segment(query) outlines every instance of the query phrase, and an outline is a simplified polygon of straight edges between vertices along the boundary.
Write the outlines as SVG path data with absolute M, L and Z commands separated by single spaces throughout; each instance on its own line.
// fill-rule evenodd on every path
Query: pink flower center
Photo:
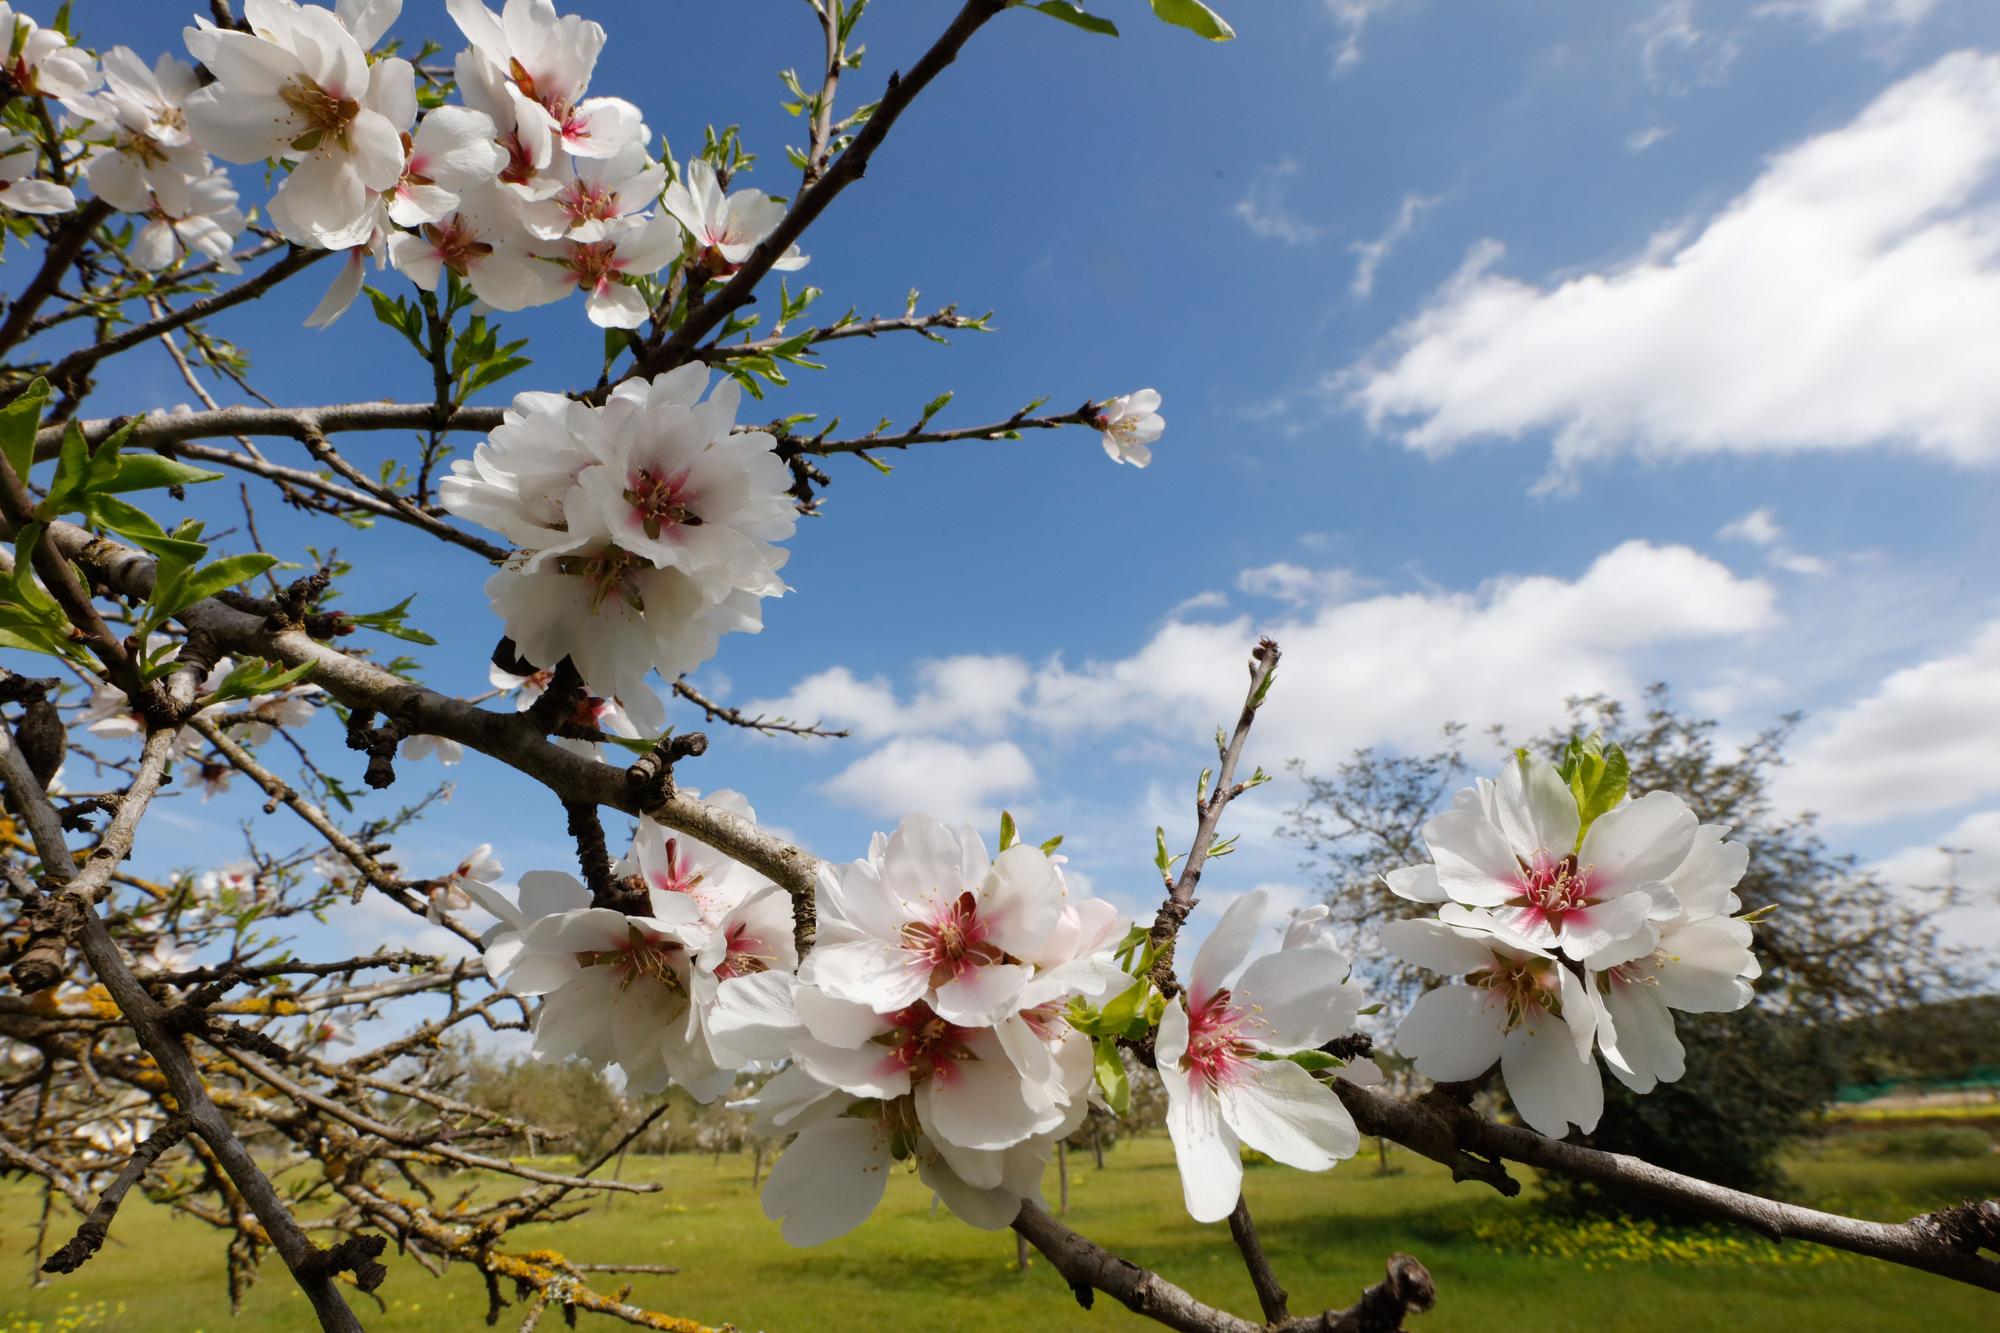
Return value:
M 978 915 L 976 897 L 968 890 L 936 912 L 930 920 L 908 922 L 901 929 L 902 946 L 929 963 L 931 968 L 929 984 L 936 987 L 957 979 L 979 966 L 997 964 L 1006 958 L 1004 951 L 985 940 L 987 925 Z
M 1592 867 L 1579 867 L 1573 854 L 1557 858 L 1545 848 L 1536 852 L 1532 861 L 1516 857 L 1520 869 L 1516 876 L 1517 901 L 1526 923 L 1538 923 L 1544 920 L 1559 925 L 1563 915 L 1594 904 Z
M 677 839 L 669 837 L 665 846 L 665 867 L 652 873 L 650 880 L 652 886 L 663 892 L 693 895 L 703 879 L 703 873 L 694 870 L 680 853 Z
M 1247 1061 L 1255 1057 L 1253 1048 L 1243 1035 L 1242 1030 L 1252 1017 L 1251 1012 L 1235 1005 L 1230 991 L 1222 988 L 1203 1000 L 1191 1002 L 1188 1011 L 1188 1044 L 1179 1066 L 1201 1088 L 1214 1089 L 1239 1078 Z
M 564 264 L 579 288 L 601 296 L 607 292 L 622 272 L 615 241 L 603 241 L 586 244 L 573 244 L 569 255 Z
M 323 146 L 329 138 L 346 149 L 349 128 L 362 109 L 355 98 L 341 96 L 325 89 L 311 79 L 299 77 L 279 90 L 278 97 L 304 125 L 302 132 L 291 141 L 291 147 L 300 151 L 314 151 Z
M 422 226 L 422 233 L 433 249 L 441 264 L 460 277 L 466 277 L 471 265 L 493 253 L 494 246 L 481 240 L 461 216 L 455 214 L 441 222 Z
M 692 497 L 687 492 L 688 470 L 684 468 L 665 474 L 649 468 L 639 468 L 631 471 L 622 497 L 632 509 L 649 539 L 656 541 L 667 527 L 699 526 L 703 521 L 692 507 Z
M 727 949 L 725 959 L 715 972 L 717 976 L 724 979 L 751 975 L 769 970 L 772 958 L 763 939 L 751 933 L 747 924 L 740 923 L 731 928 L 727 936 Z
M 571 183 L 557 200 L 571 218 L 573 224 L 589 221 L 603 221 L 619 216 L 619 198 L 616 192 L 599 183 L 588 182 L 580 178 Z
M 972 1030 L 949 1023 L 921 1001 L 887 1017 L 892 1029 L 874 1040 L 889 1047 L 888 1059 L 894 1065 L 907 1070 L 913 1084 L 932 1078 L 947 1085 L 958 1076 L 957 1064 L 973 1058 L 967 1042 Z
M 585 966 L 608 966 L 616 976 L 621 990 L 643 977 L 659 981 L 675 989 L 682 988 L 678 967 L 684 958 L 684 949 L 679 942 L 655 937 L 634 925 L 628 927 L 628 938 L 613 948 L 594 952 L 585 951 L 578 954 L 578 962 Z
M 1469 974 L 1467 980 L 1473 985 L 1489 992 L 1489 1003 L 1503 1006 L 1506 1012 L 1505 1031 L 1511 1031 L 1532 1017 L 1542 1014 L 1561 1015 L 1559 982 L 1553 960 L 1531 958 L 1512 960 L 1496 956 L 1488 967 Z
M 499 176 L 504 183 L 525 184 L 533 180 L 537 171 L 527 148 L 517 130 L 508 134 L 500 141 L 508 155 L 508 162 Z

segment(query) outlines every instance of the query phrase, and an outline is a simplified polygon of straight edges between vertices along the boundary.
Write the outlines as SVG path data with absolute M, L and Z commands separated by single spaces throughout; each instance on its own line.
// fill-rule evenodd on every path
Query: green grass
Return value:
M 1395 1249 L 1416 1254 L 1438 1279 L 1440 1306 L 1413 1325 L 1422 1333 L 1521 1327 L 1557 1333 L 1681 1333 L 1710 1328 L 1849 1330 L 1994 1327 L 2000 1298 L 1955 1283 L 1803 1246 L 1778 1247 L 1728 1231 L 1661 1236 L 1605 1223 L 1579 1229 L 1472 1184 L 1456 1185 L 1428 1161 L 1394 1152 L 1385 1177 L 1370 1154 L 1321 1176 L 1264 1165 L 1248 1171 L 1247 1190 L 1295 1313 L 1347 1304 Z M 581 1260 L 676 1264 L 679 1275 L 636 1277 L 632 1300 L 666 1311 L 750 1330 L 896 1329 L 975 1330 L 1135 1329 L 1152 1326 L 1104 1299 L 1087 1315 L 1039 1257 L 1026 1274 L 1015 1272 L 1012 1235 L 977 1232 L 939 1213 L 914 1179 L 899 1175 L 874 1220 L 846 1239 L 808 1252 L 788 1249 L 756 1207 L 747 1157 L 682 1157 L 631 1164 L 627 1178 L 655 1177 L 668 1187 L 658 1195 L 613 1195 L 584 1219 L 516 1233 L 514 1250 L 547 1245 Z M 18 1184 L 0 1193 L 0 1333 L 114 1329 L 135 1333 L 313 1328 L 304 1303 L 273 1259 L 232 1325 L 216 1233 L 133 1198 L 115 1223 L 108 1247 L 80 1274 L 31 1290 L 26 1282 L 37 1195 Z M 1211 1301 L 1254 1312 L 1255 1302 L 1224 1227 L 1198 1227 L 1183 1212 L 1169 1146 L 1157 1137 L 1122 1144 L 1098 1173 L 1085 1153 L 1072 1155 L 1071 1224 Z M 1793 1161 L 1797 1196 L 1870 1216 L 1895 1219 L 1973 1195 L 2000 1195 L 2000 1159 L 1892 1161 L 1858 1156 L 1834 1143 Z M 391 1250 L 382 1310 L 356 1294 L 364 1322 L 378 1331 L 483 1328 L 482 1284 L 463 1268 L 435 1280 Z

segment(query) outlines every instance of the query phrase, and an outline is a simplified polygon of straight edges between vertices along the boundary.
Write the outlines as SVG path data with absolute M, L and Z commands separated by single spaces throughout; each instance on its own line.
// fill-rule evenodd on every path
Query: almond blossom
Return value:
M 499 16 L 477 0 L 446 0 L 446 9 L 472 47 L 459 58 L 457 73 L 462 86 L 480 89 L 488 99 L 502 92 L 517 106 L 516 131 L 541 155 L 539 165 L 546 165 L 550 148 L 557 147 L 577 157 L 611 157 L 633 142 L 643 142 L 648 135 L 637 108 L 620 98 L 584 96 L 607 35 L 600 25 L 575 15 L 558 16 L 552 0 L 507 0 Z
M 268 205 L 272 219 L 294 243 L 342 250 L 367 242 L 374 230 L 376 198 L 403 179 L 405 159 L 396 113 L 414 105 L 413 67 L 399 57 L 368 64 L 367 49 L 400 8 L 400 0 L 342 4 L 339 13 L 293 0 L 245 0 L 244 13 L 250 32 L 221 28 L 200 17 L 184 34 L 188 48 L 218 79 L 186 97 L 185 111 L 196 140 L 211 153 L 238 164 L 279 158 L 295 164 Z
M 1346 981 L 1349 961 L 1322 935 L 1309 931 L 1292 932 L 1278 951 L 1248 957 L 1263 924 L 1268 894 L 1256 889 L 1233 902 L 1199 949 L 1183 996 L 1167 1003 L 1154 1045 L 1158 1071 L 1168 1097 L 1167 1127 L 1176 1151 L 1188 1211 L 1199 1222 L 1220 1221 L 1234 1209 L 1241 1191 L 1243 1145 L 1300 1170 L 1324 1171 L 1358 1151 L 1359 1132 L 1335 1092 L 1286 1055 L 1314 1049 L 1353 1028 L 1361 992 Z
M 785 206 L 756 189 L 748 189 L 725 195 L 713 164 L 700 158 L 689 161 L 684 177 L 667 187 L 662 206 L 685 230 L 705 276 L 718 276 L 735 272 L 785 216 Z M 770 267 L 789 272 L 804 267 L 808 260 L 794 243 Z
M 49 215 L 70 212 L 76 205 L 74 194 L 68 187 L 36 178 L 34 173 L 40 161 L 39 147 L 34 139 L 0 127 L 0 207 L 16 213 L 36 215 Z
M 470 460 L 458 460 L 439 492 L 451 512 L 501 531 L 524 549 L 488 581 L 487 593 L 522 658 L 540 665 L 570 657 L 591 695 L 620 701 L 642 725 L 663 717 L 645 679 L 652 669 L 670 679 L 693 669 L 713 654 L 723 633 L 761 629 L 760 599 L 785 591 L 776 572 L 786 555 L 773 541 L 790 535 L 795 523 L 787 470 L 775 459 L 775 440 L 766 432 L 733 430 L 738 394 L 727 382 L 704 402 L 707 368 L 692 363 L 653 380 L 626 380 L 596 409 L 547 393 L 522 395 Z
M 391 220 L 401 227 L 414 227 L 440 220 L 458 208 L 463 193 L 493 180 L 505 164 L 506 154 L 498 145 L 492 119 L 480 111 L 461 106 L 441 106 L 430 111 L 418 122 L 413 136 L 406 134 L 406 158 L 402 175 L 387 197 L 387 209 Z
M 100 83 L 97 65 L 88 52 L 72 44 L 68 36 L 56 29 L 42 27 L 8 3 L 0 2 L 0 39 L 6 42 L 7 61 L 3 73 L 10 88 L 30 95 L 52 97 L 69 104 L 76 104 Z
M 1635 1092 L 1649 1092 L 1657 1083 L 1677 1081 L 1685 1072 L 1684 1050 L 1675 1032 L 1672 1010 L 1694 1013 L 1732 1012 L 1748 1005 L 1753 997 L 1752 982 L 1762 970 L 1751 948 L 1753 930 L 1748 920 L 1733 914 L 1740 905 L 1733 891 L 1747 866 L 1747 850 L 1742 844 L 1726 841 L 1726 827 L 1703 824 L 1685 862 L 1670 876 L 1683 910 L 1659 924 L 1657 947 L 1625 960 L 1604 959 L 1586 975 L 1596 1012 L 1598 1045 L 1611 1072 Z
M 1408 962 L 1443 975 L 1464 977 L 1464 984 L 1442 986 L 1421 995 L 1396 1030 L 1395 1047 L 1425 1076 L 1444 1083 L 1478 1078 L 1499 1061 L 1509 1097 L 1524 1122 L 1549 1137 L 1563 1138 L 1572 1123 L 1586 1134 L 1595 1128 L 1603 1108 L 1602 1080 L 1590 1055 L 1596 1032 L 1596 1011 L 1585 983 L 1571 967 L 1519 937 L 1502 932 L 1455 927 L 1439 920 L 1389 922 L 1380 932 L 1382 946 Z
M 518 213 L 529 232 L 543 240 L 569 239 L 583 244 L 605 240 L 620 221 L 644 210 L 658 200 L 666 180 L 666 167 L 650 157 L 642 144 L 636 142 L 605 158 L 558 158 L 552 169 L 553 192 L 519 202 Z
M 1667 876 L 1687 857 L 1698 820 L 1679 798 L 1664 792 L 1650 793 L 1601 815 L 1584 830 L 1576 797 L 1552 762 L 1526 755 L 1509 764 L 1491 790 L 1430 820 L 1422 829 L 1441 890 L 1449 900 L 1440 907 L 1440 920 L 1473 928 L 1502 927 L 1536 949 L 1557 950 L 1580 962 L 1652 932 L 1650 917 L 1674 911 L 1678 903 Z
M 1099 405 L 1094 424 L 1101 433 L 1101 441 L 1106 453 L 1113 461 L 1143 468 L 1149 465 L 1152 457 L 1150 446 L 1164 431 L 1164 419 L 1157 413 L 1162 399 L 1156 390 L 1148 388 L 1131 394 L 1114 397 Z
M 183 103 L 199 87 L 192 65 L 165 53 L 149 69 L 131 49 L 119 45 L 103 53 L 104 91 L 76 101 L 75 108 L 110 135 L 93 150 L 83 172 L 92 192 L 123 212 L 149 213 L 158 208 L 171 213 L 192 212 L 186 193 L 189 183 L 209 176 L 210 161 L 190 133 Z
M 223 273 L 240 271 L 230 252 L 245 220 L 234 185 L 225 171 L 214 167 L 198 178 L 184 181 L 178 191 L 153 195 L 151 207 L 130 211 L 141 212 L 146 221 L 135 236 L 128 251 L 135 265 L 156 272 L 194 255 L 206 257 Z
M 586 314 L 593 324 L 606 328 L 637 328 L 646 321 L 652 310 L 634 280 L 654 274 L 680 254 L 678 230 L 663 216 L 612 218 L 602 228 L 592 229 L 598 239 L 586 241 L 569 238 L 537 242 L 530 248 L 552 274 L 559 292 L 574 288 L 584 293 Z
M 922 1003 L 946 1022 L 985 1028 L 1016 1011 L 1033 969 L 1023 960 L 1045 945 L 1056 929 L 1063 906 L 1064 888 L 1042 850 L 1018 843 L 990 862 L 980 837 L 969 828 L 955 833 L 927 815 L 910 815 L 903 820 L 876 860 L 858 860 L 841 869 L 837 888 L 821 905 L 818 941 L 802 975 L 832 996 L 889 1015 Z

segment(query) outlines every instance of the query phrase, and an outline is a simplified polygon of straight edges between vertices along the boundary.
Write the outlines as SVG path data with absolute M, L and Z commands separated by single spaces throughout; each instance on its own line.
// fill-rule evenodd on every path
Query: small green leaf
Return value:
M 1156 825 L 1156 847 L 1155 864 L 1163 877 L 1169 875 L 1173 859 L 1170 855 L 1165 841 L 1164 828 Z
M 203 483 L 221 479 L 222 473 L 203 469 L 155 454 L 138 454 L 122 458 L 116 471 L 109 481 L 92 486 L 93 493 L 118 493 Z
M 1346 1061 L 1318 1049 L 1309 1049 L 1282 1055 L 1265 1052 L 1259 1052 L 1258 1058 L 1269 1060 L 1285 1060 L 1299 1065 L 1310 1072 L 1317 1072 L 1328 1069 L 1344 1067 Z
M 50 392 L 47 380 L 38 376 L 28 387 L 4 407 L 0 407 L 0 450 L 19 479 L 25 484 L 32 466 L 35 440 L 42 412 Z
M 1046 855 L 1051 855 L 1061 846 L 1064 840 L 1064 835 L 1058 834 L 1040 844 L 1040 850 Z
M 1067 0 L 1040 0 L 1026 6 L 1086 31 L 1115 37 L 1119 35 L 1118 30 L 1112 22 L 1086 12 Z
M 999 834 L 999 851 L 1005 851 L 1019 841 L 1017 826 L 1010 812 L 1003 810 L 1001 814 Z
M 1128 1078 L 1114 1038 L 1099 1038 L 1094 1047 L 1093 1075 L 1106 1101 L 1116 1115 L 1125 1116 L 1130 1110 L 1130 1090 Z
M 1170 24 L 1184 28 L 1212 41 L 1230 41 L 1236 36 L 1231 26 L 1199 0 L 1151 0 L 1152 9 L 1157 17 Z
M 202 600 L 252 579 L 277 563 L 276 558 L 265 553 L 252 553 L 225 557 L 194 570 L 176 582 L 171 602 L 161 600 L 157 585 L 155 604 L 168 614 L 173 614 Z

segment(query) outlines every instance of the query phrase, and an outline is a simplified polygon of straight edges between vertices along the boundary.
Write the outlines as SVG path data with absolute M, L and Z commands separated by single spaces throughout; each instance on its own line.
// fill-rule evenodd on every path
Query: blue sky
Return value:
M 1530 730 L 1558 716 L 1565 694 L 1664 681 L 1739 736 L 1794 708 L 1809 714 L 1781 796 L 1825 814 L 1832 839 L 1912 881 L 1939 879 L 1949 843 L 1969 885 L 2000 893 L 1999 377 L 1991 369 L 2000 327 L 2000 55 L 2000 10 L 1974 0 L 1801 0 L 1793 5 L 1619 0 L 1301 0 L 1223 5 L 1240 38 L 1216 47 L 1150 21 L 1137 0 L 1095 0 L 1126 32 L 1113 42 L 1019 11 L 995 20 L 897 128 L 868 173 L 805 240 L 822 313 L 897 311 L 907 290 L 996 315 L 993 335 L 837 346 L 768 410 L 906 420 L 942 389 L 958 394 L 939 424 L 985 422 L 1045 393 L 1055 407 L 1154 385 L 1169 428 L 1148 471 L 1113 466 L 1085 431 L 910 452 L 889 477 L 837 460 L 824 516 L 803 524 L 763 635 L 734 638 L 696 680 L 719 695 L 854 727 L 853 740 L 805 743 L 721 733 L 684 782 L 746 790 L 764 818 L 839 861 L 909 808 L 992 826 L 1004 804 L 1039 838 L 1064 831 L 1075 870 L 1135 911 L 1152 904 L 1152 826 L 1184 843 L 1194 776 L 1241 689 L 1241 658 L 1262 631 L 1289 650 L 1251 759 L 1329 768 L 1355 746 L 1422 747 L 1447 719 Z M 778 0 L 576 4 L 613 33 L 592 90 L 631 97 L 684 154 L 708 123 L 742 123 L 766 190 L 793 189 L 776 69 L 815 62 L 819 36 L 803 6 Z M 430 684 L 472 694 L 496 632 L 477 559 L 384 526 L 363 534 L 264 504 L 259 523 L 274 546 L 335 545 L 357 564 L 347 603 L 368 610 L 415 592 Z M 253 352 L 258 386 L 282 404 L 425 395 L 427 372 L 360 307 L 326 334 L 298 327 L 324 281 L 315 273 L 218 327 Z M 410 763 L 404 782 L 449 776 L 457 795 L 403 846 L 411 873 L 434 873 L 490 841 L 513 872 L 571 864 L 555 800 L 475 758 L 451 771 Z M 1272 833 L 1296 793 L 1281 781 L 1238 807 L 1242 850 L 1209 873 L 1209 902 L 1262 883 L 1303 901 L 1296 851 Z M 597 337 L 573 302 L 503 321 L 537 343 L 510 391 L 592 381 Z M 148 830 L 138 857 L 152 868 L 217 860 L 218 829 L 256 813 L 249 800 L 178 798 Z M 929 42 L 948 7 L 880 0 L 862 25 L 869 56 L 843 90 L 867 97 Z M 179 6 L 78 0 L 85 40 L 178 51 Z M 95 412 L 185 401 L 163 356 L 107 376 Z M 395 32 L 457 41 L 439 4 L 412 0 Z M 345 442 L 364 467 L 412 442 L 387 436 Z M 228 520 L 236 483 L 190 502 Z

